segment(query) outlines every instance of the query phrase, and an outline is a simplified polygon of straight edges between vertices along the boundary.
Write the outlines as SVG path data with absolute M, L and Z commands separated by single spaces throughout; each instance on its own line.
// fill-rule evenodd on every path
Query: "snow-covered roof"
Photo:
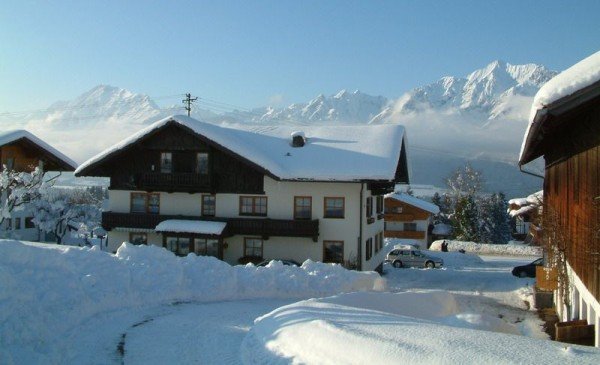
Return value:
M 156 226 L 155 231 L 158 232 L 184 233 L 188 233 L 212 235 L 221 235 L 227 224 L 226 222 L 210 221 L 181 220 L 175 219 L 173 220 L 166 220 L 161 222 Z
M 529 122 L 522 144 L 520 153 L 519 162 L 523 159 L 528 138 L 536 119 L 536 115 L 540 113 L 550 105 L 600 81 L 600 50 L 562 72 L 543 85 L 535 95 L 530 114 Z
M 25 130 L 12 130 L 10 131 L 0 132 L 0 147 L 10 143 L 14 142 L 23 138 L 27 139 L 41 148 L 51 154 L 56 158 L 68 165 L 73 169 L 77 169 L 77 163 L 50 145 L 33 134 Z
M 356 126 L 302 126 L 302 131 L 306 137 L 306 144 L 302 147 L 296 148 L 292 147 L 290 137 L 294 132 L 298 133 L 298 126 L 262 126 L 258 128 L 235 129 L 202 122 L 186 116 L 177 115 L 165 118 L 156 122 L 86 161 L 75 171 L 76 175 L 93 165 L 116 153 L 170 122 L 179 124 L 185 127 L 266 170 L 270 174 L 282 180 L 312 180 L 323 181 L 394 180 L 405 136 L 404 128 L 400 125 Z
M 439 214 L 439 207 L 434 204 L 415 197 L 405 193 L 394 192 L 394 193 L 385 194 L 385 198 L 394 199 L 413 206 L 431 213 L 434 214 Z
M 543 189 L 537 192 L 532 194 L 525 198 L 517 198 L 509 200 L 508 214 L 512 217 L 520 216 L 533 211 L 540 209 L 543 203 Z

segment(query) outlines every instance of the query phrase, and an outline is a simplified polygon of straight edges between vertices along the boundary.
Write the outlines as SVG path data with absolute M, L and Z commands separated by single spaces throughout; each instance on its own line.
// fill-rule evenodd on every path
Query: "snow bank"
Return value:
M 571 345 L 507 334 L 472 330 L 477 329 L 506 330 L 507 323 L 498 324 L 499 319 L 487 316 L 458 313 L 451 294 L 444 292 L 423 292 L 419 293 L 359 293 L 345 294 L 330 298 L 303 301 L 279 308 L 259 318 L 244 340 L 242 347 L 242 360 L 247 364 L 287 364 L 291 363 L 326 364 L 392 364 L 471 363 L 484 364 L 531 363 L 534 355 L 535 363 L 572 364 L 597 364 L 600 360 L 600 351 L 594 348 Z
M 339 266 L 306 261 L 300 268 L 274 263 L 266 267 L 244 266 L 232 266 L 215 258 L 197 256 L 177 257 L 161 247 L 123 244 L 114 256 L 96 248 L 67 247 L 0 239 L 0 363 L 44 363 L 69 347 L 61 341 L 61 336 L 95 315 L 117 309 L 136 308 L 180 301 L 215 301 L 254 298 L 306 298 L 331 295 L 349 291 L 383 290 L 386 282 L 376 273 L 349 271 Z
M 504 244 L 487 244 L 472 242 L 449 240 L 445 240 L 448 244 L 448 251 L 458 251 L 462 249 L 467 252 L 479 254 L 508 255 L 517 255 L 542 256 L 542 248 L 538 246 L 532 246 L 514 243 Z M 441 245 L 444 240 L 437 240 L 432 243 L 429 250 L 441 251 Z

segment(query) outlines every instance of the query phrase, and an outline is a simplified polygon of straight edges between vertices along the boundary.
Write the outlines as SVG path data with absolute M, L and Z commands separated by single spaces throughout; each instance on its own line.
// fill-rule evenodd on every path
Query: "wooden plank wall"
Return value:
M 6 165 L 8 158 L 14 158 L 14 170 L 17 171 L 31 172 L 38 165 L 39 161 L 39 157 L 37 156 L 31 151 L 22 147 L 21 145 L 15 144 L 0 147 L 0 155 L 2 159 L 0 162 L 0 170 L 2 167 L 2 165 Z
M 408 222 L 416 220 L 426 220 L 430 218 L 431 213 L 419 208 L 391 198 L 386 198 L 384 201 L 384 205 L 385 217 L 386 221 L 395 221 Z M 398 207 L 402 207 L 402 213 L 392 213 L 392 209 Z
M 545 204 L 547 208 L 543 215 L 547 215 L 554 211 L 557 215 L 561 226 L 565 228 L 569 244 L 567 248 L 568 261 L 580 278 L 596 299 L 600 300 L 600 241 L 599 236 L 600 224 L 599 217 L 600 199 L 595 199 L 600 195 L 599 180 L 598 182 L 599 169 L 600 145 L 574 155 L 565 160 L 547 167 L 545 183 Z

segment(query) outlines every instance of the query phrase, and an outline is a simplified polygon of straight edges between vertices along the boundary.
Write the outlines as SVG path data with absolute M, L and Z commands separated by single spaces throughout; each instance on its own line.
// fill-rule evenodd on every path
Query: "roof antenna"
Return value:
M 197 97 L 192 98 L 191 93 L 185 93 L 186 99 L 182 100 L 183 103 L 188 105 L 184 107 L 188 114 L 188 118 L 190 116 L 191 112 L 191 104 L 197 100 L 199 98 Z

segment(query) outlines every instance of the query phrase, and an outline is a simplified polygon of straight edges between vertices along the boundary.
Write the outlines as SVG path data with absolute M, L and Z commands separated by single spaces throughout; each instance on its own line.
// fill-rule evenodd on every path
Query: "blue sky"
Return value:
M 109 84 L 153 96 L 163 96 L 191 92 L 196 95 L 245 107 L 305 101 L 320 93 L 332 94 L 343 88 L 350 90 L 359 89 L 367 93 L 395 97 L 416 86 L 432 82 L 445 75 L 462 76 L 497 59 L 513 63 L 542 63 L 552 69 L 561 70 L 600 49 L 600 1 L 307 1 L 213 1 L 13 1 L 0 7 L 0 113 L 43 108 L 55 101 L 70 99 L 99 84 Z

